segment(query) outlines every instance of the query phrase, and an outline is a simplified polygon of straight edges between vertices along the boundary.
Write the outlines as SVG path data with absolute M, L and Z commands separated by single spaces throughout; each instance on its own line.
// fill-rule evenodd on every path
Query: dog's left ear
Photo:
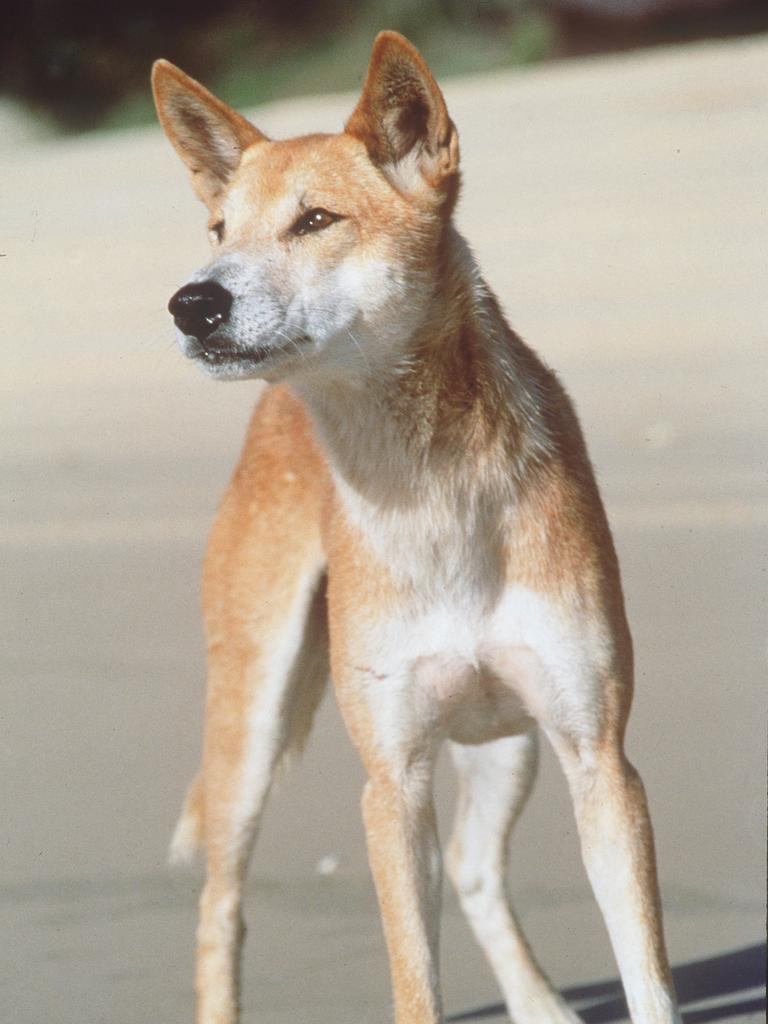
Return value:
M 166 60 L 156 60 L 152 70 L 152 87 L 159 119 L 169 139 L 189 170 L 194 190 L 207 206 L 214 207 L 239 165 L 244 150 L 253 144 L 267 139 L 258 129 L 229 106 L 217 98 L 195 80 Z
M 346 132 L 360 139 L 365 145 L 372 161 L 398 186 L 410 193 L 423 194 L 427 190 L 449 214 L 458 192 L 459 147 L 457 131 L 449 116 L 443 96 L 428 67 L 416 48 L 397 32 L 380 32 L 374 42 L 369 68 L 360 99 L 345 127 Z

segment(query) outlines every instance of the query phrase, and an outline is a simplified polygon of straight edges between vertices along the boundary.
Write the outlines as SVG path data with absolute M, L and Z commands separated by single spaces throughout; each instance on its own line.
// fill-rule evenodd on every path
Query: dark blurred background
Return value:
M 5 6 L 0 43 L 0 93 L 21 103 L 59 130 L 74 132 L 142 123 L 152 117 L 147 84 L 150 61 L 166 56 L 236 105 L 249 106 L 288 95 L 346 90 L 357 85 L 375 31 L 386 27 L 403 32 L 418 45 L 439 77 L 550 60 L 576 55 L 755 32 L 768 29 L 767 0 L 378 0 L 353 4 L 336 0 L 19 0 Z

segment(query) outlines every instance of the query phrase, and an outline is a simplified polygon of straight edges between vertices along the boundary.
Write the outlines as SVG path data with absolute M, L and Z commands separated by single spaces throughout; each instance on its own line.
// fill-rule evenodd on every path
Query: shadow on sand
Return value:
M 766 945 L 762 943 L 711 958 L 681 965 L 673 969 L 674 980 L 685 1024 L 705 1024 L 712 1021 L 723 1021 L 743 1014 L 764 1012 L 766 1008 Z M 586 1024 L 609 1024 L 627 1019 L 627 1009 L 620 982 L 616 979 L 564 989 L 562 994 L 575 1008 Z M 504 1005 L 496 1004 L 470 1010 L 447 1017 L 449 1024 L 505 1016 Z M 689 1005 L 716 1000 L 717 1004 L 701 1007 Z

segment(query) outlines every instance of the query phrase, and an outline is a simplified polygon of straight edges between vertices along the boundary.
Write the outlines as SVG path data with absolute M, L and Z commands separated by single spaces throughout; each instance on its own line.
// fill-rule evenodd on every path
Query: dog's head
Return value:
M 172 297 L 170 304 L 184 352 L 222 380 L 255 377 L 277 380 L 303 373 L 353 373 L 374 369 L 428 315 L 441 245 L 458 190 L 458 139 L 441 93 L 421 56 L 403 37 L 387 31 L 377 36 L 361 97 L 342 133 L 273 141 L 173 65 L 159 60 L 153 68 L 153 89 L 161 124 L 190 172 L 193 188 L 208 208 L 213 259 Z

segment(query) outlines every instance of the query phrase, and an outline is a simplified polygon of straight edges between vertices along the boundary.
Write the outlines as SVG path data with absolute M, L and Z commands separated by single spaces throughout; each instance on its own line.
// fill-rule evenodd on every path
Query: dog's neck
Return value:
M 527 462 L 545 457 L 550 446 L 546 410 L 542 410 L 541 382 L 547 371 L 507 326 L 496 300 L 482 279 L 467 246 L 454 229 L 446 233 L 440 271 L 421 322 L 401 341 L 388 364 L 349 378 L 316 378 L 300 382 L 296 388 L 312 415 L 335 477 L 377 507 L 406 507 L 423 500 L 426 490 L 447 486 L 452 492 L 498 478 L 506 486 L 525 473 Z

